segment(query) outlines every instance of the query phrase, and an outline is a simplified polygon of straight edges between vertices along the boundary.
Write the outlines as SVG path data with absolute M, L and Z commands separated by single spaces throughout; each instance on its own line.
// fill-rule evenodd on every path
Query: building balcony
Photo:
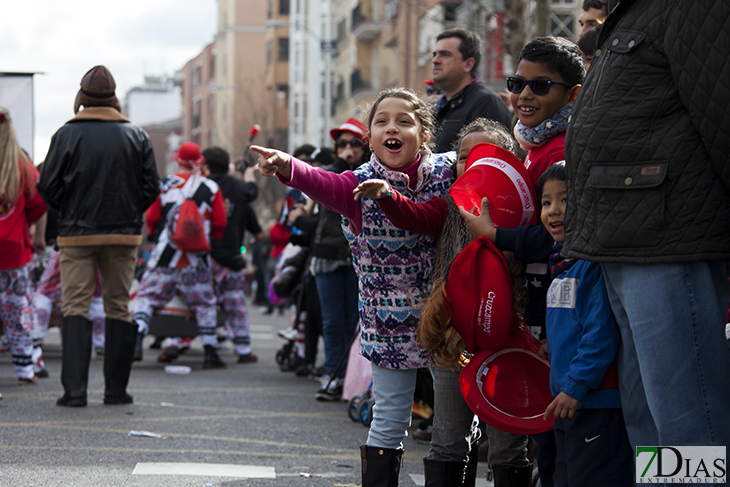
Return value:
M 357 40 L 369 42 L 375 40 L 380 34 L 382 28 L 379 22 L 375 21 L 372 17 L 371 12 L 368 12 L 361 2 L 352 11 L 352 34 Z
M 377 90 L 373 88 L 372 83 L 368 80 L 364 78 L 360 70 L 356 68 L 351 75 L 350 79 L 351 97 L 357 103 L 363 100 L 377 96 L 378 92 Z

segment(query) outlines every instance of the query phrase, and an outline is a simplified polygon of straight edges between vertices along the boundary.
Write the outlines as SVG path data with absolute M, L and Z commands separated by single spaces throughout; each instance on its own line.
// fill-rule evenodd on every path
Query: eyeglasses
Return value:
M 354 149 L 359 148 L 363 148 L 364 144 L 362 140 L 357 138 L 354 138 L 349 140 L 341 139 L 336 141 L 335 146 L 340 149 L 345 149 L 348 145 Z
M 574 84 L 563 82 L 541 79 L 526 80 L 519 77 L 506 77 L 507 85 L 507 89 L 513 93 L 521 93 L 524 89 L 526 85 L 530 87 L 531 92 L 535 95 L 547 95 L 549 92 L 552 84 L 570 87 L 575 86 Z

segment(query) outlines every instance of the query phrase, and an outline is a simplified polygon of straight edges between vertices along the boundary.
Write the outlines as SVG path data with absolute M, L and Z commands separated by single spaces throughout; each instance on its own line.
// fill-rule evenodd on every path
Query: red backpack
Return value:
M 167 227 L 172 242 L 178 249 L 187 252 L 199 253 L 210 252 L 211 248 L 207 237 L 205 231 L 204 223 L 197 206 L 191 195 L 185 198 L 185 200 L 179 208 L 176 214 L 170 215 L 171 228 Z M 182 188 L 184 190 L 192 178 L 198 178 L 194 174 Z M 195 183 L 191 187 L 196 188 Z

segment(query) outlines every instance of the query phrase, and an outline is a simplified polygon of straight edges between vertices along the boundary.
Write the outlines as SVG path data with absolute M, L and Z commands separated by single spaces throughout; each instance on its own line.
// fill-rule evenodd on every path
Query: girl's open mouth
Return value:
M 401 148 L 403 144 L 399 141 L 395 139 L 389 139 L 384 142 L 384 147 L 389 150 L 393 151 L 397 151 Z

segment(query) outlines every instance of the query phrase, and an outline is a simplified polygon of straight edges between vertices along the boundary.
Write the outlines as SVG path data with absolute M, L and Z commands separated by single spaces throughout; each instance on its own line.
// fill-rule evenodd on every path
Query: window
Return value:
M 198 128 L 200 125 L 201 100 L 199 98 L 193 101 L 192 124 L 193 129 Z
M 288 0 L 280 0 L 279 3 L 279 14 L 285 16 L 289 15 L 290 9 L 290 1 Z
M 285 62 L 289 60 L 289 38 L 278 38 L 278 54 L 277 59 L 281 62 Z
M 194 90 L 198 88 L 200 84 L 200 67 L 199 65 L 195 65 L 192 69 L 191 76 L 191 86 L 192 90 Z
M 444 21 L 448 22 L 452 22 L 457 20 L 457 10 L 460 4 L 456 3 L 443 3 L 444 13 Z

